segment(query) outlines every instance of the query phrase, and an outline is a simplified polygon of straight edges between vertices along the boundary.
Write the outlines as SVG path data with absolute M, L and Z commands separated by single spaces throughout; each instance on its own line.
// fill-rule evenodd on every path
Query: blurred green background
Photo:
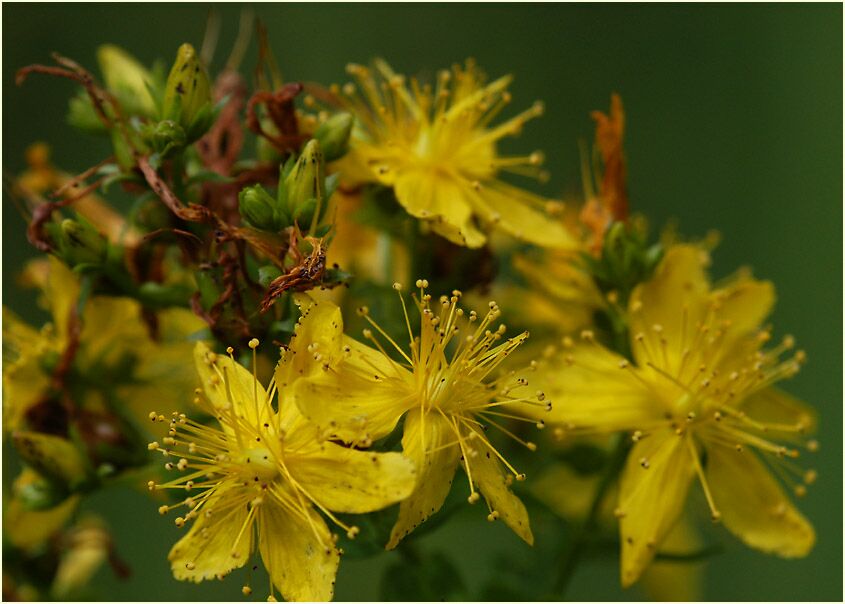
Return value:
M 253 9 L 268 27 L 273 48 L 287 80 L 344 81 L 344 64 L 382 55 L 405 73 L 429 73 L 472 55 L 491 76 L 514 73 L 514 112 L 539 98 L 546 102 L 546 116 L 528 126 L 512 149 L 544 149 L 553 179 L 539 189 L 550 195 L 575 195 L 580 189 L 578 141 L 593 138 L 589 110 L 607 108 L 611 91 L 622 94 L 628 119 L 626 139 L 632 205 L 658 226 L 675 217 L 683 234 L 699 236 L 716 227 L 724 237 L 715 254 L 714 272 L 718 277 L 745 263 L 778 286 L 779 301 L 772 319 L 778 334 L 793 333 L 809 354 L 809 363 L 786 389 L 817 406 L 821 414 L 819 480 L 801 505 L 819 533 L 817 547 L 807 559 L 783 561 L 743 548 L 722 529 L 714 532 L 729 550 L 708 565 L 705 598 L 721 600 L 839 600 L 842 596 L 842 97 L 842 7 L 838 5 L 335 5 L 259 4 Z M 36 139 L 51 142 L 56 164 L 71 172 L 81 171 L 111 153 L 105 142 L 76 133 L 64 122 L 67 100 L 75 89 L 69 82 L 35 76 L 20 89 L 13 84 L 16 69 L 31 62 L 47 62 L 54 49 L 94 69 L 97 45 L 115 41 L 147 64 L 160 57 L 170 63 L 180 42 L 201 43 L 208 7 L 202 4 L 95 5 L 7 4 L 3 5 L 3 174 L 21 170 L 25 146 Z M 103 569 L 97 587 L 103 598 L 119 600 L 241 599 L 239 578 L 195 586 L 170 579 L 166 556 L 177 530 L 157 515 L 154 504 L 128 489 L 96 495 L 87 505 L 108 517 L 121 553 L 132 563 L 133 576 L 123 583 Z M 487 565 L 500 551 L 525 547 L 512 535 L 468 508 L 463 522 L 454 521 L 419 541 L 425 551 L 443 550 L 455 560 L 472 594 L 477 594 Z M 32 306 L 33 297 L 14 287 L 15 272 L 35 253 L 24 237 L 24 224 L 7 198 L 3 203 L 3 302 L 31 320 L 43 319 Z M 617 560 L 596 561 L 581 565 L 567 598 L 591 600 L 640 598 L 640 591 L 619 589 Z M 337 599 L 377 599 L 381 569 L 399 556 L 392 552 L 367 561 L 343 560 L 337 586 Z M 224 22 L 216 59 L 222 63 L 236 33 L 240 6 L 217 5 Z M 244 67 L 251 70 L 256 52 L 253 44 Z

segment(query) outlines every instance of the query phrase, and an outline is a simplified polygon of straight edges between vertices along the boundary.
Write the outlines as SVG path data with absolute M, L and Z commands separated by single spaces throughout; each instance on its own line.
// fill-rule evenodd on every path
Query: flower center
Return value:
M 279 473 L 278 467 L 271 452 L 267 448 L 259 447 L 245 450 L 241 455 L 241 462 L 243 469 L 243 473 L 251 477 L 256 477 L 262 481 L 269 481 L 275 478 Z

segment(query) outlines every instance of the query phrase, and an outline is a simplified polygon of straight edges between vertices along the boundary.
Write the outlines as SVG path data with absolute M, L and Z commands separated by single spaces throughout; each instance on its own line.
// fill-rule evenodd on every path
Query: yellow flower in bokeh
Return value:
M 26 149 L 25 158 L 27 167 L 14 182 L 14 191 L 24 199 L 31 210 L 41 204 L 48 203 L 46 196 L 63 187 L 69 186 L 75 177 L 56 168 L 50 161 L 51 148 L 45 143 L 34 143 Z M 94 192 L 90 192 L 73 202 L 73 210 L 83 217 L 112 242 L 131 248 L 137 247 L 141 240 L 142 236 L 138 229 L 130 225 L 123 216 L 112 208 L 108 202 Z
M 525 284 L 494 285 L 490 292 L 505 309 L 512 308 L 521 310 L 521 320 L 534 331 L 538 343 L 548 343 L 546 336 L 557 339 L 566 334 L 571 334 L 592 324 L 594 313 L 603 307 L 604 303 L 601 294 L 590 276 L 579 264 L 578 255 L 549 249 L 541 258 L 521 254 L 513 255 L 512 268 Z
M 345 180 L 361 183 L 377 183 L 393 188 L 397 199 L 408 213 L 431 224 L 434 230 L 455 243 L 469 247 L 481 247 L 486 241 L 485 231 L 493 226 L 528 242 L 550 247 L 571 248 L 577 245 L 569 233 L 544 213 L 549 200 L 508 184 L 499 178 L 502 172 L 539 176 L 543 155 L 537 152 L 524 156 L 502 156 L 497 149 L 498 140 L 519 133 L 527 121 L 543 113 L 541 103 L 496 126 L 490 123 L 510 102 L 511 96 L 507 89 L 512 78 L 505 76 L 489 83 L 471 59 L 462 69 L 459 65 L 439 73 L 435 88 L 397 74 L 383 60 L 376 60 L 373 69 L 353 64 L 347 70 L 358 82 L 345 85 L 340 91 L 347 107 L 357 118 L 357 127 L 353 131 L 349 154 L 337 165 Z
M 331 512 L 364 513 L 381 509 L 406 497 L 414 487 L 414 465 L 399 453 L 373 453 L 347 448 L 320 438 L 316 427 L 306 421 L 280 389 L 277 412 L 271 404 L 278 390 L 273 380 L 266 391 L 249 371 L 230 358 L 219 356 L 200 343 L 193 354 L 202 386 L 194 403 L 219 421 L 219 428 L 200 424 L 174 411 L 167 438 L 149 445 L 173 460 L 164 467 L 182 474 L 165 484 L 148 483 L 151 489 L 171 489 L 190 492 L 180 504 L 158 508 L 162 514 L 183 506 L 186 512 L 175 521 L 180 528 L 193 519 L 189 532 L 170 550 L 169 558 L 176 579 L 196 581 L 222 577 L 247 563 L 257 548 L 271 577 L 270 596 L 277 588 L 286 600 L 324 601 L 331 599 L 340 556 L 333 536 L 318 509 L 353 539 L 358 529 L 343 522 Z M 164 415 L 150 414 L 152 421 L 166 422 Z M 257 339 L 249 342 L 254 352 Z
M 697 601 L 703 598 L 704 565 L 702 561 L 682 560 L 661 560 L 659 555 L 690 556 L 702 551 L 703 543 L 689 513 L 684 513 L 670 530 L 657 552 L 659 557 L 643 572 L 639 585 L 651 601 Z M 587 517 L 601 479 L 599 474 L 582 475 L 565 464 L 558 462 L 547 467 L 531 484 L 531 493 L 557 515 L 570 522 L 576 523 L 581 522 Z M 617 495 L 612 486 L 604 496 L 597 516 L 596 531 L 609 532 L 617 522 L 614 512 Z
M 151 337 L 139 303 L 129 298 L 92 296 L 85 303 L 81 316 L 76 316 L 81 284 L 75 274 L 60 261 L 51 256 L 48 260 L 35 260 L 28 265 L 23 274 L 24 282 L 40 289 L 42 306 L 50 313 L 52 320 L 39 331 L 28 325 L 7 308 L 3 309 L 3 426 L 6 433 L 25 426 L 27 412 L 44 400 L 67 393 L 56 380 L 56 369 L 70 358 L 77 374 L 90 376 L 96 385 L 108 377 L 128 372 L 120 382 L 103 386 L 114 386 L 120 407 L 142 427 L 150 399 L 178 406 L 193 390 L 193 375 L 174 362 L 194 346 L 187 338 L 205 327 L 205 323 L 187 309 L 171 308 L 156 313 L 158 340 Z M 73 401 L 81 406 L 84 401 Z
M 795 345 L 791 336 L 771 350 L 762 349 L 771 332 L 759 327 L 774 303 L 773 285 L 742 275 L 720 288 L 713 290 L 704 271 L 709 257 L 700 247 L 682 244 L 671 248 L 651 279 L 635 289 L 628 304 L 633 363 L 596 343 L 591 332 L 582 333 L 582 342 L 566 341 L 563 350 L 538 371 L 536 381 L 556 403 L 548 419 L 574 434 L 631 430 L 634 443 L 621 477 L 617 514 L 622 545 L 622 584 L 627 586 L 638 580 L 682 511 L 691 482 L 697 477 L 714 518 L 751 547 L 784 557 L 802 557 L 812 549 L 816 534 L 807 520 L 795 509 L 769 467 L 800 496 L 815 479 L 815 471 L 803 471 L 792 460 L 799 456 L 798 445 L 814 450 L 816 442 L 803 439 L 815 422 L 814 412 L 772 385 L 795 374 L 804 358 L 803 351 L 784 361 L 780 356 Z
M 499 518 L 526 542 L 533 543 L 527 512 L 519 499 L 508 489 L 511 479 L 524 480 L 524 474 L 517 472 L 487 436 L 486 429 L 492 426 L 533 450 L 534 444 L 520 439 L 497 421 L 517 417 L 507 412 L 514 403 L 525 402 L 545 408 L 542 394 L 516 399 L 509 391 L 527 383 L 524 375 L 513 372 L 497 376 L 499 365 L 527 338 L 527 333 L 503 340 L 505 326 L 492 327 L 501 312 L 493 302 L 483 318 L 473 311 L 467 314 L 458 306 L 460 291 L 432 303 L 423 280 L 416 282 L 420 292 L 414 298 L 420 318 L 420 335 L 414 338 L 405 301 L 400 293 L 410 342 L 407 349 L 399 346 L 362 308 L 359 313 L 379 332 L 400 361 L 393 360 L 369 328 L 363 333 L 374 347 L 366 346 L 343 334 L 343 322 L 339 308 L 327 302 L 301 301 L 303 314 L 290 348 L 283 356 L 275 381 L 283 388 L 292 384 L 291 393 L 302 412 L 323 430 L 325 436 L 364 446 L 390 433 L 404 415 L 403 452 L 416 463 L 418 472 L 416 489 L 402 504 L 387 546 L 391 548 L 441 507 L 448 494 L 459 462 L 464 467 L 469 484 L 470 504 L 485 496 L 491 521 Z
M 327 250 L 327 266 L 338 266 L 344 271 L 351 273 L 358 282 L 366 281 L 385 286 L 404 278 L 410 270 L 410 257 L 407 246 L 388 233 L 379 230 L 357 216 L 362 206 L 362 200 L 360 196 L 346 194 L 342 191 L 338 191 L 331 197 L 329 215 L 334 217 L 330 243 Z M 311 293 L 320 299 L 327 299 L 343 307 L 350 302 L 349 289 L 343 286 L 330 289 L 314 290 Z
M 81 496 L 77 494 L 68 497 L 54 506 L 41 509 L 31 509 L 24 500 L 21 492 L 42 480 L 39 474 L 30 468 L 25 467 L 21 473 L 14 481 L 3 510 L 4 528 L 4 536 L 15 547 L 31 552 L 44 545 L 45 542 L 61 530 L 77 509 Z

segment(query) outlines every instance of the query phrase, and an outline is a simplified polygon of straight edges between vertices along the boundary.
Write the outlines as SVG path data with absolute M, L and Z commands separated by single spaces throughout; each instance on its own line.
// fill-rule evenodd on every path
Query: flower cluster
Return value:
M 511 174 L 544 178 L 542 152 L 505 156 L 497 146 L 544 112 L 541 102 L 509 118 L 511 76 L 488 80 L 474 61 L 439 72 L 431 81 L 396 74 L 384 60 L 346 68 L 353 81 L 325 86 L 283 81 L 262 28 L 255 90 L 237 73 L 250 28 L 243 28 L 227 68 L 212 78 L 207 55 L 184 43 L 170 70 L 148 69 L 116 45 L 99 49 L 100 78 L 70 59 L 22 68 L 19 83 L 34 74 L 61 75 L 81 86 L 69 107 L 71 124 L 106 137 L 111 157 L 73 177 L 52 166 L 46 144 L 34 145 L 27 154 L 29 169 L 9 186 L 27 221 L 28 240 L 46 256 L 26 266 L 22 282 L 37 287 L 50 320 L 37 329 L 3 307 L 3 434 L 26 467 L 4 499 L 5 535 L 16 556 L 4 573 L 4 592 L 16 597 L 80 598 L 97 567 L 106 560 L 122 575 L 126 564 L 101 520 L 70 521 L 84 497 L 119 482 L 134 484 L 185 532 L 168 553 L 173 577 L 192 582 L 225 578 L 242 567 L 267 569 L 269 600 L 331 600 L 342 554 L 372 556 L 385 549 L 404 552 L 400 570 L 414 594 L 385 581 L 384 599 L 458 597 L 453 581 L 433 579 L 423 572 L 457 573 L 448 562 L 415 549 L 420 534 L 474 513 L 510 529 L 510 548 L 551 580 L 515 583 L 524 597 L 559 599 L 590 540 L 610 541 L 621 554 L 621 585 L 642 582 L 655 598 L 694 598 L 698 566 L 672 567 L 664 557 L 703 561 L 710 538 L 693 519 L 699 507 L 751 548 L 787 558 L 806 556 L 815 544 L 815 531 L 788 494 L 803 497 L 817 475 L 797 460 L 815 449 L 816 412 L 779 389 L 807 360 L 790 335 L 774 345 L 765 321 L 775 304 L 774 286 L 743 271 L 715 285 L 708 275 L 711 241 L 682 241 L 668 232 L 651 240 L 643 218 L 630 213 L 623 146 L 625 119 L 621 98 L 614 94 L 609 115 L 597 111 L 594 161 L 584 161 L 584 201 L 569 205 L 508 183 Z M 115 185 L 137 200 L 126 216 L 105 197 Z M 33 581 L 24 569 L 33 565 L 57 570 L 48 582 Z M 255 587 L 249 570 L 240 590 L 248 597 Z

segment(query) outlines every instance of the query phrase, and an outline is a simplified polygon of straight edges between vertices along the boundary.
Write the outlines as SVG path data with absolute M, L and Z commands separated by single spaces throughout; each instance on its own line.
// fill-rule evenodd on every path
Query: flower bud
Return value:
M 108 560 L 111 547 L 111 538 L 105 525 L 95 517 L 82 518 L 66 535 L 63 550 L 52 584 L 50 594 L 53 599 L 61 601 L 77 599 L 102 565 Z
M 105 258 L 107 251 L 107 239 L 87 222 L 70 219 L 66 219 L 61 222 L 57 242 L 60 252 L 66 261 L 72 266 L 83 264 L 100 264 Z
M 46 510 L 54 507 L 63 501 L 67 495 L 66 491 L 59 485 L 56 482 L 47 480 L 33 472 L 33 478 L 22 484 L 16 485 L 15 494 L 25 509 L 32 511 Z
M 350 137 L 354 120 L 350 113 L 343 112 L 334 115 L 318 127 L 313 136 L 318 140 L 323 151 L 325 161 L 330 162 L 340 158 L 347 152 Z
M 325 204 L 325 172 L 323 156 L 320 144 L 316 139 L 311 139 L 306 145 L 292 169 L 287 175 L 280 187 L 284 187 L 286 202 L 289 214 L 294 217 L 300 227 L 308 228 L 314 216 L 318 217 Z
M 163 104 L 163 117 L 178 122 L 190 135 L 193 126 L 202 113 L 211 109 L 211 88 L 208 76 L 193 46 L 186 43 L 179 47 L 176 58 L 167 80 L 165 90 Z
M 155 111 L 155 103 L 148 87 L 152 81 L 152 74 L 132 56 L 120 47 L 110 44 L 100 45 L 97 51 L 97 57 L 102 75 L 107 89 L 119 99 L 123 107 L 131 114 L 139 114 L 151 117 Z
M 259 229 L 271 231 L 272 230 L 277 230 L 274 209 L 276 205 L 276 200 L 267 193 L 261 185 L 255 185 L 244 188 L 239 194 L 239 210 L 242 218 L 252 226 Z
M 172 120 L 163 120 L 154 124 L 147 125 L 143 130 L 143 139 L 152 149 L 163 156 L 167 156 L 170 151 L 183 148 L 188 142 L 184 128 L 178 123 Z

